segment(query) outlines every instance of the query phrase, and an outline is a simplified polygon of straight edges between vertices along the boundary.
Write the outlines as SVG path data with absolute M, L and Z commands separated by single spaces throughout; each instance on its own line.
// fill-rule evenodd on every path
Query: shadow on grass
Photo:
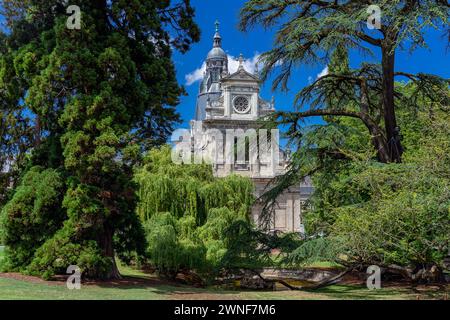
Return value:
M 94 285 L 101 288 L 111 288 L 121 290 L 125 290 L 148 289 L 152 291 L 152 293 L 163 295 L 196 295 L 200 294 L 215 295 L 235 295 L 244 291 L 242 290 L 228 290 L 209 287 L 203 288 L 199 288 L 184 284 L 180 282 L 167 280 L 158 278 L 157 277 L 153 278 L 149 276 L 129 276 L 125 275 L 122 279 L 118 280 L 103 282 L 99 281 L 93 282 L 87 282 L 88 285 Z
M 399 297 L 406 293 L 401 291 L 387 288 L 383 288 L 376 290 L 370 290 L 362 285 L 334 285 L 332 286 L 326 287 L 315 290 L 306 290 L 307 292 L 327 295 L 333 298 L 346 299 L 370 299 L 394 297 Z

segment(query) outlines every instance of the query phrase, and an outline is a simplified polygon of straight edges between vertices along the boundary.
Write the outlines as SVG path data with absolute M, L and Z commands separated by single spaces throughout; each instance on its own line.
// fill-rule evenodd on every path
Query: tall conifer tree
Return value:
M 419 90 L 434 92 L 431 96 L 438 101 L 447 93 L 435 88 L 445 86 L 445 81 L 433 75 L 404 73 L 396 70 L 395 57 L 398 50 L 407 47 L 412 50 L 418 47 L 426 45 L 424 34 L 425 27 L 434 27 L 448 32 L 448 22 L 450 11 L 450 6 L 446 0 L 399 0 L 361 1 L 345 0 L 341 1 L 329 0 L 318 1 L 314 0 L 297 1 L 275 0 L 248 0 L 241 10 L 241 29 L 246 30 L 255 25 L 259 24 L 267 28 L 278 27 L 273 49 L 263 54 L 264 68 L 262 73 L 264 79 L 273 72 L 277 73 L 273 87 L 287 90 L 287 85 L 294 68 L 300 64 L 309 64 L 324 63 L 338 45 L 343 45 L 347 48 L 355 48 L 371 54 L 377 51 L 381 57 L 379 64 L 365 64 L 350 74 L 344 75 L 330 74 L 319 79 L 298 94 L 299 108 L 309 103 L 310 110 L 304 112 L 278 113 L 282 123 L 295 123 L 307 117 L 316 116 L 326 116 L 358 118 L 366 125 L 371 135 L 375 137 L 374 146 L 381 162 L 400 162 L 403 150 L 396 115 L 396 106 L 400 95 L 394 85 L 396 77 L 405 77 L 417 83 Z M 333 91 L 337 101 L 331 109 L 324 106 L 324 99 Z M 362 106 L 360 112 L 346 109 L 350 97 Z M 377 10 L 371 5 L 376 5 L 381 18 L 373 23 L 376 16 L 372 15 Z M 347 92 L 343 89 L 352 87 L 352 92 Z
M 114 259 L 116 249 L 137 250 L 143 248 L 143 240 L 135 210 L 135 188 L 131 182 L 132 166 L 139 152 L 164 141 L 178 119 L 175 107 L 184 91 L 177 83 L 172 57 L 172 47 L 184 52 L 199 39 L 199 30 L 193 21 L 194 12 L 188 0 L 176 1 L 112 0 L 77 0 L 69 3 L 80 7 L 81 17 L 73 16 L 69 18 L 81 19 L 80 28 L 68 28 L 67 0 L 31 0 L 24 2 L 8 1 L 11 26 L 9 44 L 14 53 L 14 69 L 22 87 L 24 104 L 39 118 L 39 131 L 44 138 L 53 137 L 62 147 L 63 168 L 67 177 L 67 191 L 62 204 L 68 217 L 63 226 L 38 249 L 30 268 L 39 273 L 65 271 L 66 265 L 54 263 L 58 261 L 81 265 L 85 274 L 94 277 L 117 278 L 119 274 Z M 122 240 L 120 246 L 115 245 L 115 240 Z

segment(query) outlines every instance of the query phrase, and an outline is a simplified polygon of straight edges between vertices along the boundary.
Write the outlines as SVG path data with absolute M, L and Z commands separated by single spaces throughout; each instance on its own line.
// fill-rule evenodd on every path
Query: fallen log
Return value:
M 339 274 L 329 279 L 327 279 L 317 284 L 307 288 L 309 290 L 314 290 L 331 285 L 338 283 L 343 277 L 351 271 L 351 269 L 347 269 L 345 270 Z
M 285 281 L 283 280 L 278 279 L 274 280 L 268 280 L 262 277 L 260 273 L 254 270 L 250 270 L 263 280 L 267 282 L 277 282 L 281 284 L 291 290 L 316 290 L 320 288 L 335 284 L 339 282 L 345 275 L 349 273 L 352 269 L 347 269 L 337 275 L 332 277 L 328 279 L 326 279 L 312 286 L 302 287 L 298 287 L 291 285 Z

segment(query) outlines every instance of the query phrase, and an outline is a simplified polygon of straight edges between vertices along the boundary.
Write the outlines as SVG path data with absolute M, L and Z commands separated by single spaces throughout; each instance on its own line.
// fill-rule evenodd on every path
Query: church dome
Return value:
M 209 53 L 208 54 L 207 59 L 219 59 L 224 60 L 222 59 L 227 59 L 227 56 L 225 52 L 222 48 L 221 45 L 222 39 L 219 32 L 219 23 L 220 22 L 216 21 L 216 31 L 214 37 L 213 47 Z
M 214 47 L 209 53 L 208 52 L 207 59 L 226 59 L 227 57 L 227 55 L 223 49 L 219 47 Z

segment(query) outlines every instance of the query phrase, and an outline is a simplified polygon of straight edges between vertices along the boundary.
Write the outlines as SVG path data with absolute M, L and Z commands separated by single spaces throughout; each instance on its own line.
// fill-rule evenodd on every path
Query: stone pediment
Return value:
M 224 81 L 236 80 L 241 81 L 243 80 L 246 81 L 260 82 L 260 79 L 256 76 L 248 72 L 243 68 L 241 68 L 236 72 L 234 73 L 222 78 L 221 80 Z

